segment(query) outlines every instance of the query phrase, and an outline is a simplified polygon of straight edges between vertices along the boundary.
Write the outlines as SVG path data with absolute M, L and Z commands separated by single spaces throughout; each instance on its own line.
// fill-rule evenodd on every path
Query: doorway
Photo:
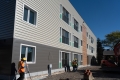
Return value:
M 62 53 L 62 67 L 66 66 L 64 65 L 69 65 L 69 53 L 63 52 Z

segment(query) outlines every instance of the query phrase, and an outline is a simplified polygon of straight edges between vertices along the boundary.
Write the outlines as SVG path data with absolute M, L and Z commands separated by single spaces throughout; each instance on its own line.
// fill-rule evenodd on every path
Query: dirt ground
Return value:
M 55 75 L 49 76 L 46 78 L 42 80 L 56 80 L 69 78 L 69 80 L 83 80 L 83 74 L 85 69 L 90 69 L 93 74 L 93 75 L 95 79 L 93 80 L 120 80 L 120 73 L 112 72 L 103 72 L 100 68 L 100 66 L 92 66 L 88 67 L 81 68 L 76 72 L 63 72 L 65 73 Z

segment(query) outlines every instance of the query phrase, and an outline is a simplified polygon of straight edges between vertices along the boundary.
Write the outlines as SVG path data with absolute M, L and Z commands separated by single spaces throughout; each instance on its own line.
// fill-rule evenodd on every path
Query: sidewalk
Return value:
M 48 77 L 47 73 L 46 75 L 41 75 L 32 77 L 31 76 L 32 80 L 42 80 Z M 64 71 L 62 71 L 53 73 L 52 74 L 51 76 L 58 75 L 64 73 Z M 31 80 L 30 77 L 26 79 L 24 80 Z

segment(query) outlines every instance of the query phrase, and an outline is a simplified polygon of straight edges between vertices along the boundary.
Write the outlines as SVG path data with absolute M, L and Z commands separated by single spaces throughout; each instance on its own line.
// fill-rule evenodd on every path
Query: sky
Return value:
M 95 35 L 96 37 L 101 39 L 101 40 L 105 39 L 105 35 L 110 33 L 114 31 L 120 30 L 120 0 L 69 0 L 70 2 L 73 6 L 83 19 L 85 22 L 89 27 Z

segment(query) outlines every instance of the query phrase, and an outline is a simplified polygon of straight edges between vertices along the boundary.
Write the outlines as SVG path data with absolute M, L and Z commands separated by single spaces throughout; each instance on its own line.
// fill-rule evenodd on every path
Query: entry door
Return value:
M 69 64 L 69 53 L 62 52 L 62 66 L 63 68 L 66 63 L 66 65 Z

